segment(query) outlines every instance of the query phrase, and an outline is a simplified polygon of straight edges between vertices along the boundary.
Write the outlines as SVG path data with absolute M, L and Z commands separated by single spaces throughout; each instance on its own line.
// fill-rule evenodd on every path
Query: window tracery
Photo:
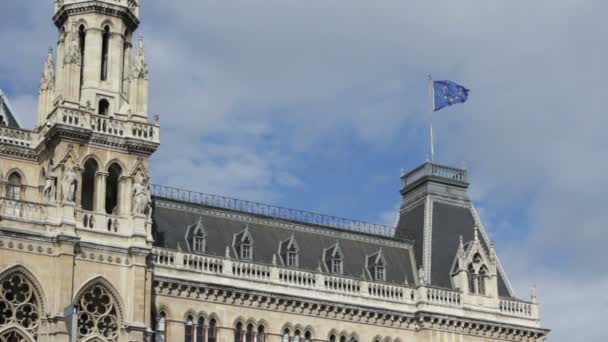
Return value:
M 80 305 L 80 311 L 78 315 L 78 331 L 79 339 L 83 339 L 92 336 L 100 336 L 109 341 L 114 342 L 118 340 L 119 330 L 119 321 L 117 304 L 113 296 L 105 287 L 100 284 L 95 284 L 82 293 L 76 302 Z
M 6 197 L 9 199 L 19 200 L 21 199 L 21 195 L 22 179 L 18 172 L 14 172 L 10 174 L 8 178 L 8 182 L 6 186 Z
M 13 324 L 19 325 L 34 337 L 36 337 L 40 321 L 41 313 L 41 303 L 35 292 L 33 284 L 21 272 L 14 272 L 9 274 L 5 274 L 0 280 L 0 328 Z M 24 337 L 20 335 L 18 331 L 6 332 L 0 336 L 0 341 L 4 342 L 25 341 Z

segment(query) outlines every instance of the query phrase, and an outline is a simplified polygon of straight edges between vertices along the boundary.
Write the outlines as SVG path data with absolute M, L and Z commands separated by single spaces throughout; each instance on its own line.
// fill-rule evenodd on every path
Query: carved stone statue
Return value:
M 146 214 L 148 207 L 151 202 L 151 196 L 146 179 L 142 178 L 140 182 L 135 184 L 133 188 L 133 212 L 136 214 Z
M 67 202 L 75 202 L 75 197 L 77 182 L 77 175 L 73 169 L 68 169 L 64 174 L 62 182 L 62 188 L 63 200 Z
M 55 201 L 56 197 L 55 177 L 52 177 L 50 173 L 46 175 L 46 177 L 43 189 L 43 195 L 47 202 Z

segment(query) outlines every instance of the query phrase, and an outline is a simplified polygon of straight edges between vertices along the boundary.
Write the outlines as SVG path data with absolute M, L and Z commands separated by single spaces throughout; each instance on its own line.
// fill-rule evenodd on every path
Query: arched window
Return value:
M 331 334 L 329 338 L 329 342 L 336 342 L 336 335 L 332 334 Z
M 265 334 L 265 329 L 264 325 L 259 325 L 258 327 L 257 334 L 255 342 L 265 342 L 266 339 Z
M 204 342 L 204 335 L 205 329 L 204 324 L 205 326 L 205 320 L 203 317 L 199 317 L 196 328 L 196 342 Z
M 101 60 L 101 80 L 106 82 L 108 73 L 108 62 L 109 46 L 110 34 L 110 30 L 109 26 L 105 26 L 102 36 Z
M 86 29 L 84 25 L 80 25 L 78 31 L 78 37 L 80 53 L 81 57 L 80 70 L 80 88 L 82 89 L 84 77 L 84 65 L 85 59 L 86 37 Z
M 211 320 L 210 318 L 209 325 L 207 331 L 207 342 L 216 342 L 216 320 L 212 318 Z
M 0 331 L 11 325 L 17 325 L 21 327 L 31 334 L 36 338 L 42 314 L 42 309 L 40 300 L 33 284 L 28 278 L 25 272 L 22 272 L 17 269 L 13 269 L 8 271 L 0 277 Z M 19 339 L 16 332 L 5 332 L 0 337 L 0 341 L 26 341 L 26 339 Z
M 95 179 L 98 169 L 98 165 L 96 161 L 91 158 L 86 161 L 84 165 L 84 171 L 82 175 L 81 200 L 81 206 L 83 210 L 92 211 L 94 210 L 95 192 Z
M 193 330 L 194 328 L 192 316 L 188 315 L 184 323 L 184 341 L 187 342 L 193 342 L 192 338 L 193 336 Z
M 109 115 L 109 101 L 106 99 L 101 99 L 98 104 L 98 114 L 106 116 Z
M 160 312 L 157 319 L 155 335 L 155 342 L 165 342 L 166 340 L 166 316 L 165 312 Z
M 341 337 L 340 335 L 340 340 L 338 341 L 342 342 L 346 342 L 347 340 L 346 336 L 342 335 Z
M 78 327 L 79 339 L 87 338 L 91 336 L 101 336 L 107 341 L 117 342 L 119 335 L 119 328 L 121 324 L 118 314 L 119 310 L 115 299 L 108 289 L 104 285 L 96 284 L 89 287 L 79 295 L 76 301 L 80 307 L 80 311 L 78 315 Z
M 246 334 L 245 339 L 246 342 L 254 342 L 254 336 L 255 334 L 254 329 L 254 325 L 251 323 L 250 322 L 247 326 Z
M 486 291 L 486 282 L 488 275 L 488 271 L 487 267 L 483 264 L 483 260 L 480 255 L 475 255 L 471 264 L 467 268 L 468 273 L 469 293 L 476 294 L 485 295 Z
M 14 172 L 10 174 L 8 178 L 8 182 L 6 186 L 6 196 L 8 199 L 19 200 L 21 199 L 21 195 L 22 179 L 20 175 L 16 172 Z
M 234 338 L 234 342 L 242 342 L 242 336 L 243 324 L 240 322 L 238 322 L 235 327 Z
M 282 342 L 290 342 L 290 330 L 289 328 L 285 328 L 283 331 L 282 340 Z
M 353 335 L 352 335 L 349 340 L 349 342 L 358 342 L 358 340 L 357 336 Z
M 312 340 L 312 333 L 310 331 L 306 331 L 304 337 L 304 341 L 307 342 L 311 342 Z
M 478 289 L 479 294 L 484 295 L 486 294 L 486 288 L 485 284 L 487 279 L 488 273 L 487 269 L 485 265 L 480 268 L 479 272 L 478 281 Z
M 294 332 L 293 342 L 302 342 L 300 341 L 301 335 L 301 331 L 298 329 L 297 328 Z
M 105 210 L 107 214 L 115 215 L 119 214 L 118 210 L 119 192 L 119 182 L 122 171 L 121 167 L 115 163 L 109 167 L 108 172 L 108 176 L 106 182 L 105 205 Z

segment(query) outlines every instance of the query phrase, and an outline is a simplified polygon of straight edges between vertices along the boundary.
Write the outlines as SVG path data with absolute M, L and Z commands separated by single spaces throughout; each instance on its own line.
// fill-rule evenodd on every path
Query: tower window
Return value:
M 199 317 L 196 328 L 196 342 L 204 342 L 204 327 L 205 321 L 203 317 Z
M 247 342 L 254 342 L 254 333 L 255 335 L 254 329 L 254 325 L 251 323 L 250 322 L 247 326 L 247 328 L 245 340 Z
M 192 338 L 193 332 L 193 321 L 191 316 L 188 316 L 184 324 L 184 341 L 187 342 L 193 342 Z
M 107 116 L 109 113 L 109 101 L 106 99 L 102 99 L 99 101 L 98 108 L 98 114 L 101 115 Z
M 109 167 L 108 171 L 109 175 L 106 181 L 105 207 L 106 213 L 114 215 L 118 214 L 119 188 L 119 180 L 122 173 L 122 169 L 118 164 L 114 163 Z
M 242 334 L 243 326 L 241 322 L 238 322 L 235 327 L 234 340 L 234 342 L 242 342 Z
M 84 171 L 82 175 L 81 206 L 83 210 L 90 211 L 94 211 L 95 185 L 95 179 L 98 168 L 97 162 L 93 159 L 90 159 L 85 162 Z
M 283 342 L 290 342 L 290 330 L 287 328 L 285 328 L 283 332 L 282 341 Z
M 13 172 L 8 178 L 8 182 L 6 186 L 6 197 L 10 199 L 19 200 L 21 199 L 21 191 L 22 181 L 21 177 L 17 172 Z
M 257 335 L 255 341 L 256 342 L 265 342 L 265 329 L 264 325 L 260 325 L 258 326 Z
M 78 32 L 78 34 L 80 53 L 81 60 L 80 67 L 80 88 L 82 89 L 84 77 L 84 66 L 85 58 L 86 36 L 86 29 L 84 25 L 80 25 Z
M 104 29 L 102 37 L 102 47 L 101 52 L 102 50 L 101 59 L 101 80 L 103 81 L 107 81 L 108 69 L 109 42 L 110 36 L 110 30 L 108 26 L 107 25 Z

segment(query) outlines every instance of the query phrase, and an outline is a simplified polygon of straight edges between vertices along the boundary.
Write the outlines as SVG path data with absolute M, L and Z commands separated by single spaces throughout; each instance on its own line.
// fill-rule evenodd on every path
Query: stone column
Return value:
M 104 171 L 98 171 L 95 178 L 94 197 L 94 211 L 97 212 L 105 213 L 105 195 L 106 181 L 109 173 Z

